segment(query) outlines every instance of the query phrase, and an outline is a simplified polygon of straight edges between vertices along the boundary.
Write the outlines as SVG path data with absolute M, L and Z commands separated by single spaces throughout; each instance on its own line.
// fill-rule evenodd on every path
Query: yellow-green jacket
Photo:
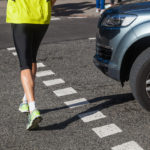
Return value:
M 49 0 L 8 0 L 7 7 L 7 13 L 6 22 L 8 23 L 23 24 L 21 23 L 38 24 L 48 24 L 50 23 L 51 13 L 51 1 Z

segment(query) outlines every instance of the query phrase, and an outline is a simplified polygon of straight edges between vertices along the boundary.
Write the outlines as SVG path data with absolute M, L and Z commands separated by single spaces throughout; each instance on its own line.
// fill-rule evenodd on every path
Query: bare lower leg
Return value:
M 24 90 L 27 100 L 28 98 L 28 103 L 35 100 L 34 94 L 35 82 L 35 77 L 37 68 L 36 63 L 32 63 L 32 70 L 28 69 L 21 71 L 21 79 Z
M 32 76 L 34 83 L 34 87 L 35 85 L 35 79 L 37 68 L 37 64 L 36 63 L 32 63 Z
M 28 101 L 29 102 L 27 103 L 32 102 L 35 100 L 34 93 L 34 81 L 32 75 L 32 71 L 29 69 L 24 69 L 26 70 L 22 70 L 21 73 L 21 79 L 22 85 Z

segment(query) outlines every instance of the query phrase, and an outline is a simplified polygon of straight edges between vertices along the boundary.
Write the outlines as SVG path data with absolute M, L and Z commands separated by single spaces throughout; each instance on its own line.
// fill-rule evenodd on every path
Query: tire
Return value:
M 150 48 L 148 48 L 142 52 L 136 59 L 131 68 L 130 75 L 129 79 L 132 92 L 137 101 L 141 104 L 142 107 L 148 111 L 150 111 L 150 91 L 147 91 L 146 88 L 150 87 L 150 82 L 148 85 L 148 78 L 150 81 Z

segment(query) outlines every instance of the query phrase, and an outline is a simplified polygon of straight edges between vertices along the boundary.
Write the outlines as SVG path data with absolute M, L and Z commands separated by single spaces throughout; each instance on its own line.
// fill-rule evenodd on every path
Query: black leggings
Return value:
M 32 24 L 12 24 L 13 37 L 14 41 L 14 42 L 18 56 L 20 64 L 20 68 L 21 70 L 28 69 L 32 69 L 32 63 L 36 63 L 36 58 L 38 49 L 43 38 L 48 28 L 48 25 Z

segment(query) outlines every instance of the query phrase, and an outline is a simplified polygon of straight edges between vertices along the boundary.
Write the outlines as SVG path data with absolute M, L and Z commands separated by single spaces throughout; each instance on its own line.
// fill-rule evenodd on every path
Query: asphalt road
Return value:
M 88 37 L 92 37 L 96 34 L 98 18 L 89 18 L 79 19 L 75 19 L 63 18 L 62 16 L 61 20 L 55 21 L 51 21 L 48 31 L 43 41 L 44 44 L 49 43 L 54 43 L 64 41 L 68 41 L 80 39 L 84 39 Z M 0 24 L 0 49 L 1 49 L 12 46 L 13 44 L 11 29 L 11 28 L 10 24 Z
M 0 115 L 0 150 L 109 150 L 118 145 L 132 141 L 137 142 L 138 148 L 134 145 L 131 149 L 127 148 L 125 150 L 150 150 L 150 146 L 149 142 L 150 136 L 150 120 L 149 113 L 143 110 L 141 107 L 132 96 L 128 83 L 127 83 L 123 89 L 119 83 L 110 79 L 101 73 L 94 65 L 92 61 L 95 50 L 95 40 L 90 41 L 88 38 L 95 36 L 97 18 L 90 18 L 86 19 L 65 19 L 61 21 L 53 21 L 47 33 L 39 50 L 38 61 L 43 63 L 46 67 L 39 68 L 38 71 L 42 71 L 51 70 L 56 74 L 37 78 L 36 83 L 36 103 L 42 114 L 43 120 L 38 131 L 25 131 L 25 126 L 27 122 L 27 116 L 18 112 L 18 107 L 21 101 L 23 94 L 20 81 L 18 60 L 16 56 L 12 55 L 11 51 L 5 49 L 13 46 L 11 38 L 10 27 L 7 25 L 0 25 L 0 72 Z M 114 129 L 117 133 L 109 136 L 101 137 L 96 134 L 93 129 L 111 124 L 117 126 L 120 130 L 120 132 Z M 83 122 L 79 116 L 81 114 L 95 111 L 101 112 L 106 117 L 88 122 Z M 79 107 L 71 108 L 67 106 L 65 102 L 71 101 L 79 98 L 83 98 L 87 99 L 88 103 Z M 76 92 L 76 93 L 59 97 L 53 91 L 70 87 L 72 87 Z M 62 78 L 63 79 L 65 83 L 51 86 L 47 86 L 42 82 L 44 81 Z M 125 149 L 116 149 L 114 150 L 123 150 Z M 110 132 L 108 128 L 107 133 Z

